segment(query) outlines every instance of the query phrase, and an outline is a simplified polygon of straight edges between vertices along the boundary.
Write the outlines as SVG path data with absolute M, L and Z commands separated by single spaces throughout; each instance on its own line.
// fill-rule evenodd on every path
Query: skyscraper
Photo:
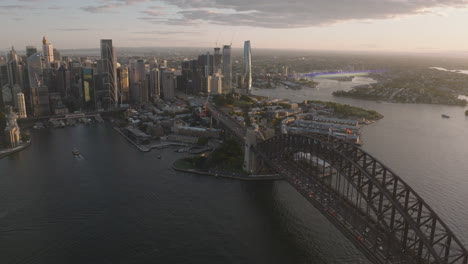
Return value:
M 99 98 L 104 108 L 117 107 L 118 102 L 117 79 L 117 70 L 116 68 L 117 64 L 117 60 L 114 47 L 111 39 L 101 39 L 101 49 L 102 71 L 102 75 L 103 89 L 104 90 L 100 91 Z
M 17 94 L 18 108 L 19 118 L 26 118 L 27 116 L 26 109 L 25 98 L 23 93 L 19 93 Z
M 223 91 L 226 92 L 230 92 L 233 87 L 232 86 L 232 71 L 231 50 L 231 46 L 229 45 L 224 45 L 223 48 L 222 60 L 223 60 L 222 64 L 223 68 Z
M 8 83 L 11 89 L 14 85 L 18 85 L 22 88 L 22 72 L 20 69 L 19 58 L 13 46 L 10 51 L 7 55 L 7 65 Z
M 221 48 L 216 47 L 214 48 L 213 67 L 213 74 L 217 73 L 219 70 L 223 70 L 221 69 L 222 65 L 222 55 L 220 49 Z
M 31 55 L 32 55 L 36 53 L 37 53 L 37 49 L 36 46 L 26 46 L 26 55 L 28 59 Z
M 121 102 L 123 102 L 128 103 L 130 94 L 129 93 L 129 69 L 127 66 L 123 66 L 118 69 L 118 78 L 119 90 L 121 98 Z
M 251 50 L 251 46 L 250 41 L 245 41 L 244 46 L 244 67 L 243 71 L 244 79 L 245 84 L 246 94 L 250 94 L 252 86 L 252 65 Z
M 46 68 L 50 68 L 51 67 L 51 63 L 54 62 L 54 56 L 53 47 L 47 40 L 45 36 L 43 38 L 43 54 L 45 66 Z
M 158 99 L 160 98 L 160 72 L 158 68 L 153 68 L 150 73 L 150 84 L 151 98 L 153 102 Z
M 61 61 L 62 59 L 62 57 L 60 51 L 59 51 L 55 48 L 53 48 L 53 57 L 55 61 Z
M 145 104 L 148 100 L 148 83 L 146 71 L 146 67 L 145 60 L 139 59 L 132 63 L 131 68 L 131 75 L 130 94 L 133 102 L 140 104 Z
M 162 78 L 163 98 L 166 100 L 172 100 L 175 96 L 175 79 L 174 72 L 167 70 L 165 70 L 162 74 Z
M 29 57 L 27 61 L 29 78 L 31 93 L 31 97 L 32 105 L 34 116 L 40 116 L 49 115 L 50 113 L 49 96 L 48 87 L 43 85 L 43 73 L 42 62 L 40 53 L 35 53 Z
M 95 107 L 95 95 L 94 78 L 93 69 L 91 68 L 82 68 L 82 80 L 83 92 L 82 90 L 83 98 L 83 104 L 86 109 L 94 109 Z
M 223 93 L 223 89 L 222 85 L 223 81 L 222 78 L 223 80 L 222 74 L 219 72 L 218 72 L 214 74 L 212 78 L 211 91 L 212 94 L 221 94 Z

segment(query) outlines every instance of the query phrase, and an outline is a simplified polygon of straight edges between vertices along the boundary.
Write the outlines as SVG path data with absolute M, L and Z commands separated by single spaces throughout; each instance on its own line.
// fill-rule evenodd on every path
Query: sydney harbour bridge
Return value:
M 352 143 L 320 136 L 287 134 L 277 136 L 257 143 L 257 137 L 253 130 L 244 128 L 214 107 L 210 106 L 213 117 L 235 138 L 245 146 L 244 168 L 251 173 L 267 167 L 282 176 L 332 223 L 373 263 L 425 263 L 468 264 L 468 252 L 461 242 L 436 213 L 412 188 L 390 169 L 381 162 Z

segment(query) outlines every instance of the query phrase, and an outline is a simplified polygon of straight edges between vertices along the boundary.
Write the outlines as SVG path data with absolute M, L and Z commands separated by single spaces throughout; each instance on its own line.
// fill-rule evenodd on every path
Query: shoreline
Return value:
M 21 151 L 27 148 L 31 145 L 31 141 L 27 141 L 29 142 L 24 143 L 21 145 L 17 147 L 3 150 L 4 151 L 0 151 L 0 158 L 3 158 L 10 155 Z
M 173 170 L 181 172 L 183 172 L 201 175 L 212 176 L 218 178 L 220 177 L 238 180 L 249 181 L 265 181 L 284 180 L 282 179 L 284 178 L 279 175 L 263 175 L 243 176 L 245 177 L 231 175 L 214 173 L 210 172 L 202 171 L 195 169 L 184 169 L 178 168 L 175 164 L 177 161 L 172 164 L 172 166 Z
M 438 103 L 418 102 L 404 102 L 394 101 L 388 100 L 384 98 L 369 98 L 357 96 L 339 95 L 332 95 L 339 98 L 347 98 L 361 100 L 379 102 L 383 102 L 397 104 L 405 104 L 420 105 L 424 104 L 429 105 L 437 105 L 448 106 L 466 107 L 466 105 L 464 106 L 464 105 L 453 103 L 455 104 Z
M 190 144 L 169 141 L 164 143 L 162 142 L 158 144 L 153 144 L 146 146 L 138 144 L 131 139 L 122 132 L 119 128 L 113 127 L 113 129 L 126 139 L 128 141 L 138 148 L 140 151 L 145 152 L 149 152 L 154 149 L 161 149 L 173 146 L 186 147 Z

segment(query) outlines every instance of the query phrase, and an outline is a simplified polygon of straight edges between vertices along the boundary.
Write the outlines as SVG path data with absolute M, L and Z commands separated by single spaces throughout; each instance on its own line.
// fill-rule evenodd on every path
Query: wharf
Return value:
M 180 172 L 184 172 L 202 175 L 213 176 L 217 178 L 219 177 L 247 181 L 266 181 L 279 180 L 283 180 L 283 177 L 277 174 L 269 175 L 244 175 L 240 174 L 223 172 L 205 171 L 194 169 L 185 169 L 177 168 L 175 164 L 173 164 L 172 167 L 175 170 Z
M 14 148 L 0 150 L 0 158 L 2 158 L 14 153 L 18 152 L 22 150 L 23 150 L 31 145 L 31 141 L 28 141 L 28 142 L 21 144 L 21 145 Z

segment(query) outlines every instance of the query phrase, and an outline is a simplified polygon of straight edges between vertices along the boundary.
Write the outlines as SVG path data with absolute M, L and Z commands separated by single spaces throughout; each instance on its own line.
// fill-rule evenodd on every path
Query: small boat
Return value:
M 451 117 L 445 114 L 442 114 L 441 117 L 444 118 L 449 118 Z
M 159 159 L 163 158 L 159 155 L 159 156 L 156 157 Z
M 72 151 L 72 154 L 76 156 L 79 155 L 80 155 L 80 153 L 78 149 L 74 148 Z

